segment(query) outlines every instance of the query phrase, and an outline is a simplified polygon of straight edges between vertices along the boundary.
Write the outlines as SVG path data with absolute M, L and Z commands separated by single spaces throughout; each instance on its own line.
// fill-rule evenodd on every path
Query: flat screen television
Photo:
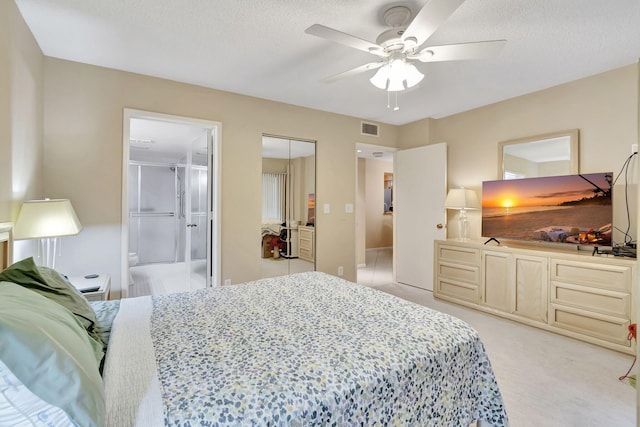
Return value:
M 482 191 L 482 236 L 489 238 L 519 240 L 533 242 L 548 242 L 577 245 L 598 246 L 612 246 L 612 227 L 613 217 L 612 194 L 612 172 L 490 181 L 483 182 Z

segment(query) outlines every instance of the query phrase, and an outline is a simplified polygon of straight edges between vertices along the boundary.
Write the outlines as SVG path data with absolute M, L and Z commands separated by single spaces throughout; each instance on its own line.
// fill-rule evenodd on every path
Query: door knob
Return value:
M 191 224 L 187 224 L 187 227 L 197 227 L 197 224 L 193 223 Z
M 445 228 L 444 227 L 444 225 L 440 223 L 435 226 L 439 229 Z

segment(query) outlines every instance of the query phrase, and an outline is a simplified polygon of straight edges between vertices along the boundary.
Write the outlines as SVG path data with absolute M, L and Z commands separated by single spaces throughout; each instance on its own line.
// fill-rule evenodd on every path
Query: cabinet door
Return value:
M 483 287 L 482 298 L 482 304 L 504 312 L 512 312 L 512 289 L 513 280 L 510 265 L 510 254 L 501 252 L 483 251 L 482 257 L 483 269 L 483 278 L 482 283 Z
M 547 303 L 548 263 L 546 258 L 513 253 L 483 251 L 483 280 L 482 303 L 486 306 L 506 313 L 510 313 L 536 321 L 541 322 L 547 322 Z
M 513 259 L 515 274 L 515 301 L 514 314 L 528 318 L 536 321 L 547 322 L 547 303 L 548 263 L 547 258 L 541 257 L 515 254 Z

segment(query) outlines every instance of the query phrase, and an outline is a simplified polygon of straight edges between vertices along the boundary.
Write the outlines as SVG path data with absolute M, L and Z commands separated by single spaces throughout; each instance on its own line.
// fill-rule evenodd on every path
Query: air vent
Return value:
M 378 125 L 370 123 L 362 122 L 361 123 L 361 133 L 364 135 L 377 136 L 375 137 L 379 136 L 379 132 Z

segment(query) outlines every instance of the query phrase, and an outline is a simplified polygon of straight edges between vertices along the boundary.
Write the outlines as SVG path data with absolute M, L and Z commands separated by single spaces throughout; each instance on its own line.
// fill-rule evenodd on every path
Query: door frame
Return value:
M 380 160 L 375 157 L 370 157 L 370 153 L 377 151 L 382 152 L 393 157 L 399 149 L 395 147 L 358 142 L 356 140 L 355 147 L 356 152 L 355 161 L 355 182 L 356 186 L 355 191 L 356 196 L 355 211 L 355 239 L 356 281 L 358 276 L 358 269 L 366 266 L 366 230 L 367 226 L 366 219 L 366 201 L 364 207 L 359 201 L 359 193 L 360 187 L 359 176 L 360 170 L 358 162 L 360 158 L 375 160 Z M 391 158 L 392 171 L 395 177 L 395 162 Z M 359 263 L 360 255 L 364 255 L 364 259 L 365 263 Z M 395 228 L 392 227 L 392 233 L 395 237 Z M 364 150 L 364 155 L 359 152 Z
M 207 286 L 219 286 L 221 274 L 221 224 L 220 205 L 221 163 L 220 155 L 221 151 L 221 132 L 222 126 L 220 122 L 174 115 L 127 108 L 123 108 L 122 168 L 121 207 L 121 280 L 122 286 L 121 293 L 123 298 L 128 297 L 129 287 L 128 255 L 129 235 L 128 165 L 130 152 L 129 148 L 130 132 L 130 120 L 134 118 L 147 119 L 198 126 L 208 130 L 209 138 L 209 157 L 208 162 L 210 167 L 209 178 L 209 192 L 211 196 L 207 238 L 208 260 L 207 264 Z

